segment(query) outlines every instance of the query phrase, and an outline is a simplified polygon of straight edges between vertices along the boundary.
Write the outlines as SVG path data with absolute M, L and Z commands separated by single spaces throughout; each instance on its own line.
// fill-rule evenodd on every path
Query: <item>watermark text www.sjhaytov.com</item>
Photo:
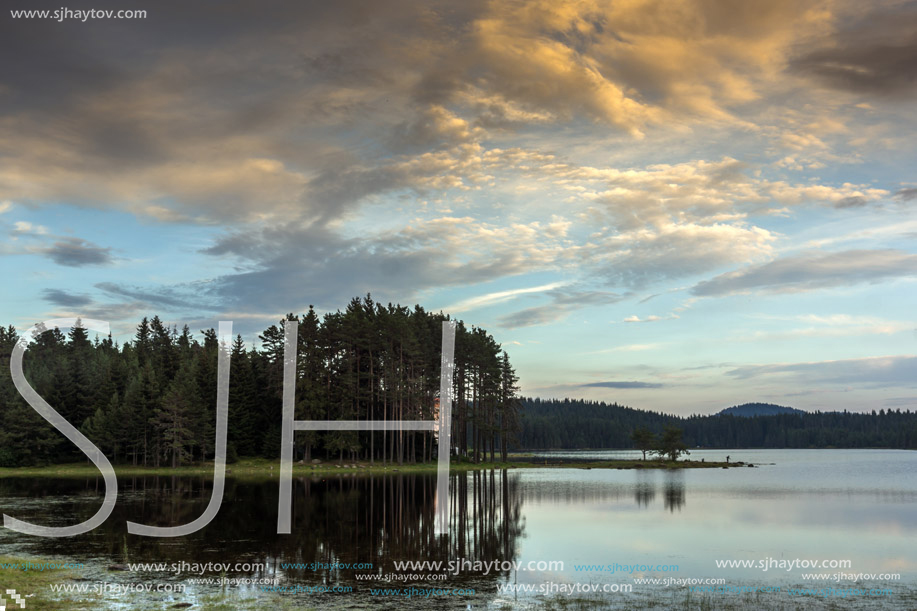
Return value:
M 145 19 L 148 11 L 125 9 L 117 10 L 95 9 L 71 9 L 67 7 L 52 10 L 48 9 L 10 9 L 12 19 L 30 19 L 53 20 L 58 22 L 71 21 L 77 21 L 86 22 L 91 19 Z

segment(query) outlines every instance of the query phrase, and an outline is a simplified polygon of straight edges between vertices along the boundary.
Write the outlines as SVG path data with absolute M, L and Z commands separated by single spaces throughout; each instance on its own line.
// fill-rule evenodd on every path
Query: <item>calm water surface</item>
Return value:
M 163 596 L 155 604 L 192 601 L 219 588 L 187 584 L 188 574 L 108 572 L 108 564 L 128 562 L 259 562 L 268 568 L 227 576 L 281 579 L 280 584 L 349 585 L 353 592 L 342 594 L 290 594 L 303 604 L 323 608 L 363 608 L 368 605 L 392 608 L 527 608 L 542 601 L 540 595 L 499 591 L 505 584 L 631 584 L 632 594 L 606 594 L 601 599 L 615 608 L 670 608 L 686 598 L 685 587 L 634 583 L 636 578 L 723 579 L 731 586 L 890 588 L 893 598 L 791 598 L 786 594 L 748 603 L 747 608 L 863 608 L 916 608 L 917 576 L 917 452 L 874 450 L 693 451 L 691 459 L 750 461 L 756 468 L 677 470 L 530 469 L 453 475 L 450 537 L 443 539 L 433 533 L 434 476 L 408 475 L 295 478 L 293 533 L 276 535 L 277 481 L 228 480 L 221 512 L 205 530 L 185 538 L 159 539 L 127 535 L 126 520 L 159 525 L 183 524 L 199 515 L 210 497 L 210 482 L 204 478 L 143 477 L 119 479 L 119 504 L 107 522 L 91 533 L 69 539 L 40 539 L 0 529 L 0 553 L 74 559 L 87 563 L 81 575 L 91 580 L 135 582 L 155 580 L 189 585 L 186 594 Z M 60 526 L 85 519 L 99 507 L 102 483 L 98 478 L 44 479 L 6 478 L 0 482 L 0 507 L 4 513 L 38 523 Z M 443 581 L 386 582 L 396 562 L 408 560 L 456 561 L 564 562 L 552 570 L 463 570 Z M 369 587 L 474 587 L 476 595 L 411 601 L 370 595 Z M 900 580 L 806 581 L 803 573 L 899 573 Z M 849 569 L 778 569 L 772 562 L 795 560 L 849 560 Z M 283 568 L 288 563 L 373 563 L 373 570 Z M 768 568 L 717 568 L 716 560 L 747 560 L 769 564 Z M 594 458 L 633 457 L 633 452 L 545 453 Z M 261 597 L 257 585 L 232 589 L 234 596 Z M 602 571 L 580 565 L 616 565 L 628 567 Z M 356 575 L 373 575 L 373 581 L 357 580 Z

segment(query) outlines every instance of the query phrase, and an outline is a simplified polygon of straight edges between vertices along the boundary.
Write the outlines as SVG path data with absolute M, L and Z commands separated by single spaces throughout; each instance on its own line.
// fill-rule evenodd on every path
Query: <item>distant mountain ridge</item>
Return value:
M 765 403 L 747 403 L 741 405 L 730 407 L 722 410 L 716 415 L 729 415 L 737 417 L 746 417 L 769 416 L 789 414 L 803 415 L 807 412 L 794 408 Z

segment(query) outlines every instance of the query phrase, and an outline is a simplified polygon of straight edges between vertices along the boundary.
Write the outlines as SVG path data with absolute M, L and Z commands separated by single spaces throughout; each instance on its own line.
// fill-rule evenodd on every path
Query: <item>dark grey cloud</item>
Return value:
M 884 404 L 889 407 L 898 408 L 911 408 L 911 412 L 917 409 L 917 396 L 906 396 L 902 397 L 894 397 L 885 399 Z
M 299 308 L 311 303 L 325 307 L 339 306 L 354 296 L 371 292 L 379 301 L 409 301 L 420 289 L 450 284 L 448 277 L 438 272 L 435 265 L 430 264 L 431 252 L 403 253 L 380 253 L 376 255 L 369 251 L 342 252 L 332 265 L 327 264 L 327 260 L 293 261 L 286 258 L 272 262 L 260 269 L 220 277 L 213 281 L 215 297 L 229 306 L 239 304 L 249 307 L 269 310 Z
M 575 310 L 590 306 L 616 303 L 622 300 L 625 296 L 615 292 L 582 290 L 574 288 L 565 287 L 548 291 L 544 294 L 551 298 L 552 303 L 528 308 L 502 316 L 497 321 L 499 326 L 510 329 L 546 324 L 563 319 Z
M 371 293 L 379 301 L 405 302 L 413 300 L 418 293 L 429 288 L 477 284 L 542 268 L 546 264 L 536 259 L 544 255 L 536 250 L 549 245 L 538 242 L 515 243 L 512 229 L 480 233 L 480 224 L 465 219 L 439 219 L 398 230 L 353 238 L 340 235 L 319 224 L 308 225 L 267 226 L 255 231 L 227 234 L 202 252 L 209 255 L 238 258 L 238 272 L 215 278 L 206 288 L 216 299 L 229 304 L 241 303 L 262 311 L 286 311 L 312 304 L 325 308 L 336 308 L 356 295 Z
M 390 139 L 389 146 L 392 150 L 402 153 L 416 153 L 429 150 L 444 149 L 461 143 L 470 141 L 472 134 L 466 122 L 450 114 L 448 110 L 441 106 L 432 106 L 417 112 L 415 117 L 396 126 Z
M 882 357 L 816 362 L 742 366 L 727 372 L 728 376 L 741 380 L 775 377 L 783 381 L 804 385 L 826 384 L 853 387 L 883 388 L 888 387 L 917 387 L 917 356 L 888 356 Z
M 627 389 L 646 389 L 663 388 L 664 384 L 633 381 L 606 381 L 602 382 L 589 383 L 580 385 L 580 387 L 589 388 L 587 387 L 604 388 Z
M 93 299 L 85 295 L 73 293 L 58 289 L 47 289 L 43 291 L 43 298 L 47 301 L 55 305 L 65 307 L 82 307 L 93 303 Z
M 868 203 L 865 197 L 859 196 L 849 196 L 839 200 L 834 203 L 834 207 L 839 209 L 850 208 L 857 208 L 864 207 Z
M 369 195 L 378 195 L 411 187 L 414 182 L 412 173 L 405 168 L 394 165 L 386 165 L 379 167 L 358 167 L 353 166 L 326 170 L 309 182 L 303 201 L 306 206 L 316 214 L 315 220 L 322 222 L 342 216 Z
M 219 302 L 209 299 L 211 292 L 207 283 L 178 284 L 168 287 L 144 288 L 127 286 L 111 282 L 104 282 L 95 284 L 95 287 L 110 296 L 131 299 L 131 308 L 139 304 L 144 304 L 148 307 L 161 307 L 173 309 L 197 309 L 216 310 L 221 309 Z
M 554 303 L 566 306 L 578 306 L 583 307 L 593 305 L 602 305 L 616 303 L 623 299 L 628 295 L 606 291 L 598 291 L 575 289 L 565 287 L 551 290 L 547 293 L 553 300 Z
M 0 76 L 5 95 L 4 106 L 11 111 L 27 109 L 42 111 L 60 107 L 62 100 L 71 96 L 90 95 L 99 90 L 113 86 L 129 73 L 118 70 L 117 62 L 131 52 L 123 48 L 124 54 L 117 53 L 114 45 L 108 46 L 108 59 L 103 55 L 106 45 L 103 37 L 99 36 L 102 24 L 71 24 L 67 27 L 53 20 L 35 19 L 13 19 L 6 11 L 0 29 L 0 54 L 5 57 L 18 57 L 19 61 L 4 63 Z M 53 5 L 49 2 L 35 2 L 28 5 L 4 8 L 41 9 L 60 9 L 60 3 Z M 108 33 L 125 26 L 132 27 L 127 20 L 108 20 Z
M 114 259 L 111 254 L 111 248 L 105 248 L 79 238 L 62 238 L 45 248 L 41 251 L 59 265 L 73 267 L 78 267 L 92 265 L 106 265 L 112 263 Z
M 819 48 L 807 52 L 793 59 L 789 65 L 791 71 L 815 77 L 830 87 L 857 93 L 882 95 L 903 94 L 912 91 L 917 83 L 917 10 L 912 5 L 879 10 L 866 18 L 842 28 Z
M 85 318 L 107 321 L 113 323 L 120 323 L 121 332 L 126 331 L 125 323 L 129 328 L 140 320 L 144 316 L 148 317 L 162 313 L 160 308 L 143 301 L 115 302 L 99 302 L 90 296 L 58 289 L 45 289 L 42 294 L 44 299 L 55 306 L 67 309 L 66 316 L 76 310 L 79 315 Z M 64 316 L 64 312 L 51 314 L 50 317 L 59 317 Z
M 374 245 L 345 240 L 341 245 L 315 243 L 296 246 L 288 242 L 283 243 L 284 252 L 274 258 L 252 266 L 251 270 L 218 277 L 212 283 L 212 295 L 224 304 L 244 304 L 248 307 L 271 311 L 303 307 L 310 303 L 326 308 L 338 307 L 354 296 L 371 293 L 380 301 L 409 301 L 421 290 L 432 287 L 464 284 L 476 275 L 472 268 L 451 270 L 442 254 L 429 249 L 414 251 L 376 249 Z M 484 273 L 483 278 L 492 280 L 494 273 Z
M 900 199 L 904 201 L 911 201 L 917 199 L 917 188 L 905 188 L 901 189 L 894 194 L 894 197 Z
M 346 0 L 332 4 L 318 2 L 276 1 L 267 9 L 257 1 L 223 2 L 204 0 L 190 4 L 176 0 L 165 0 L 152 5 L 141 1 L 98 0 L 91 8 L 103 10 L 134 9 L 148 11 L 144 19 L 89 19 L 85 22 L 68 20 L 61 23 L 54 19 L 13 19 L 5 13 L 0 32 L 0 52 L 5 57 L 17 57 L 17 61 L 4 63 L 2 77 L 9 90 L 33 107 L 42 101 L 58 107 L 62 100 L 97 94 L 111 87 L 146 75 L 151 64 L 159 60 L 165 43 L 172 49 L 192 55 L 205 50 L 258 41 L 282 39 L 294 33 L 333 31 L 336 38 L 343 31 L 368 33 L 372 26 L 388 14 L 387 25 L 397 30 L 399 19 L 404 22 L 417 21 L 421 17 L 410 10 L 410 3 L 396 0 L 384 7 L 376 3 Z M 53 0 L 34 0 L 24 5 L 7 8 L 59 10 L 62 4 Z M 203 86 L 229 77 L 223 71 L 201 74 Z M 351 43 L 352 56 L 364 51 L 364 46 Z
M 497 321 L 499 326 L 508 329 L 512 329 L 545 324 L 553 322 L 566 317 L 569 312 L 566 307 L 551 304 L 553 305 L 538 306 L 525 309 L 506 315 L 500 317 Z
M 127 321 L 129 325 L 138 322 L 144 316 L 150 316 L 161 312 L 161 304 L 152 304 L 148 301 L 99 302 L 88 295 L 57 289 L 45 289 L 42 293 L 44 299 L 53 305 L 71 310 L 78 309 L 79 314 L 87 318 L 108 321 Z M 120 291 L 114 284 L 107 283 L 101 288 L 110 288 L 109 294 L 122 295 L 127 291 Z
M 0 155 L 10 154 L 21 165 L 19 190 L 10 197 L 32 204 L 65 198 L 76 205 L 123 205 L 125 191 L 138 188 L 137 210 L 161 220 L 213 222 L 245 220 L 271 211 L 304 218 L 338 219 L 366 196 L 409 187 L 416 176 L 393 160 L 385 142 L 395 125 L 410 123 L 422 127 L 426 105 L 411 104 L 411 71 L 428 69 L 432 52 L 483 10 L 483 2 L 437 3 L 423 10 L 407 0 L 379 3 L 346 0 L 337 4 L 283 1 L 266 8 L 256 1 L 222 3 L 205 1 L 193 6 L 171 0 L 150 5 L 102 0 L 93 9 L 146 9 L 146 20 L 91 19 L 85 23 L 5 17 L 0 24 L 0 55 L 18 58 L 0 68 L 1 117 L 15 114 L 16 121 L 0 122 Z M 39 0 L 21 8 L 57 10 L 62 5 Z M 433 128 L 417 152 L 439 145 Z M 119 170 L 132 171 L 131 179 L 118 184 Z
M 695 285 L 691 291 L 695 296 L 718 296 L 750 291 L 783 292 L 805 291 L 866 283 L 875 283 L 897 278 L 917 276 L 917 256 L 900 250 L 886 249 L 882 250 L 853 250 L 830 253 L 809 253 L 787 257 L 741 270 L 727 273 Z
M 155 308 L 144 302 L 134 301 L 132 302 L 120 302 L 98 303 L 84 307 L 81 311 L 85 313 L 87 317 L 100 320 L 111 321 L 125 321 L 129 324 L 132 325 L 140 322 L 141 318 L 145 316 L 150 317 L 156 314 L 161 314 L 161 310 Z

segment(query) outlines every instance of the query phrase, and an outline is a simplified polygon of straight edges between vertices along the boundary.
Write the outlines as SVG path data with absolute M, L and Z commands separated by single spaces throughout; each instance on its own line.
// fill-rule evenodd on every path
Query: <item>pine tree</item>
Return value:
M 510 363 L 508 354 L 504 350 L 501 360 L 500 412 L 500 426 L 501 460 L 507 462 L 508 447 L 518 442 L 517 435 L 520 429 L 519 415 L 520 407 L 520 402 L 516 394 L 519 390 L 517 384 L 519 379 Z
M 227 455 L 234 454 L 242 456 L 256 456 L 258 449 L 258 437 L 257 406 L 256 402 L 257 390 L 250 360 L 241 335 L 237 336 L 232 346 L 228 413 L 229 421 L 227 440 Z
M 172 467 L 177 467 L 192 458 L 192 450 L 195 440 L 194 435 L 197 415 L 200 410 L 200 400 L 191 365 L 187 362 L 182 364 L 175 379 L 167 387 L 158 407 L 154 408 L 151 421 L 162 441 L 161 447 L 166 456 L 170 458 Z
M 320 321 L 311 304 L 309 310 L 303 317 L 298 330 L 298 356 L 295 419 L 300 420 L 319 419 L 325 409 L 326 393 L 324 382 L 324 362 L 320 337 Z M 318 444 L 319 439 L 317 431 L 305 431 L 296 435 L 297 448 L 302 448 L 305 460 L 310 460 L 313 448 Z

